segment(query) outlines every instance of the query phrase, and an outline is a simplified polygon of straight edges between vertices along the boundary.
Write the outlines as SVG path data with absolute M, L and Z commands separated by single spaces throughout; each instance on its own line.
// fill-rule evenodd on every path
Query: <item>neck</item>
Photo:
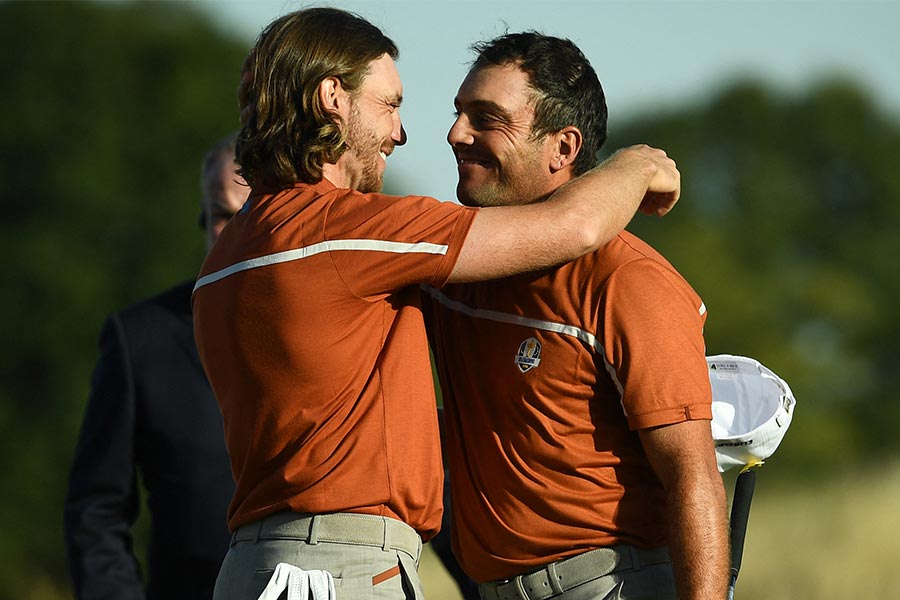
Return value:
M 532 203 L 542 202 L 548 199 L 558 190 L 570 181 L 575 178 L 572 174 L 571 169 L 562 170 L 554 172 L 551 176 L 550 181 L 545 193 L 536 198 Z
M 339 159 L 338 163 L 327 163 L 322 166 L 322 176 L 336 187 L 341 188 L 349 188 L 351 187 L 349 179 L 341 165 L 341 160 Z

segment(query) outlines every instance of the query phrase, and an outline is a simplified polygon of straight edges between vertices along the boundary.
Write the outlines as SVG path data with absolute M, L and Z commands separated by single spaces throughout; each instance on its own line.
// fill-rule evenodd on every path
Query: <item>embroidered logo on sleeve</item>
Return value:
M 539 341 L 535 337 L 530 337 L 521 343 L 514 361 L 522 373 L 524 373 L 536 367 L 540 364 L 540 358 L 542 347 Z

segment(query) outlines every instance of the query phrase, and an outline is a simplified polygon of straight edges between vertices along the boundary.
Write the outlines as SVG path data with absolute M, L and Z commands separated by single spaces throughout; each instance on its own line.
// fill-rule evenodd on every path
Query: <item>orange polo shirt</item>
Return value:
M 642 448 L 636 430 L 696 419 L 711 419 L 711 395 L 702 331 L 706 314 L 700 297 L 661 255 L 626 231 L 602 249 L 558 268 L 494 281 L 424 289 L 425 307 L 442 386 L 453 501 L 453 547 L 464 569 L 479 582 L 506 579 L 536 567 L 601 546 L 624 543 L 650 548 L 667 544 L 663 489 Z
M 389 516 L 408 523 L 427 539 L 438 531 L 441 518 L 442 471 L 433 384 L 417 283 L 442 287 L 450 274 L 476 211 L 425 197 L 396 197 L 337 189 L 325 179 L 314 185 L 301 184 L 273 195 L 253 194 L 240 212 L 228 224 L 205 260 L 193 296 L 195 335 L 200 355 L 222 412 L 236 490 L 228 512 L 231 530 L 286 508 L 302 513 L 353 512 Z

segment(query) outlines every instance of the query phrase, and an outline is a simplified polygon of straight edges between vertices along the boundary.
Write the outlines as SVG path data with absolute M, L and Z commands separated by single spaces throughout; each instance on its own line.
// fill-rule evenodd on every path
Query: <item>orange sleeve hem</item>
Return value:
M 695 420 L 712 420 L 711 404 L 693 404 L 680 406 L 654 412 L 628 416 L 627 420 L 631 430 L 645 429 L 688 421 Z

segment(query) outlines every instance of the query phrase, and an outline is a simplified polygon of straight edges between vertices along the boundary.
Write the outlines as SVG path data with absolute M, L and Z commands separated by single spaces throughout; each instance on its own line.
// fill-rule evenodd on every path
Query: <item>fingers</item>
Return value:
M 668 213 L 674 206 L 680 197 L 681 189 L 681 175 L 674 160 L 668 157 L 665 151 L 645 145 L 641 145 L 634 148 L 655 165 L 656 171 L 648 185 L 648 189 L 639 209 L 643 214 L 662 216 Z
M 663 150 L 650 149 L 656 151 L 647 154 L 648 158 L 654 163 L 656 170 L 648 185 L 648 191 L 652 192 L 669 193 L 674 192 L 680 188 L 680 174 L 674 160 L 670 159 Z
M 666 193 L 677 192 L 680 188 L 680 176 L 675 161 L 668 157 L 664 150 L 656 148 L 643 144 L 639 144 L 621 150 L 615 154 L 622 154 L 626 162 L 624 164 L 634 164 L 635 160 L 643 164 L 643 168 L 650 167 L 651 178 L 647 185 L 647 192 Z
M 639 210 L 644 214 L 655 216 L 663 216 L 669 212 L 678 201 L 678 196 L 673 194 L 649 192 L 642 201 Z

